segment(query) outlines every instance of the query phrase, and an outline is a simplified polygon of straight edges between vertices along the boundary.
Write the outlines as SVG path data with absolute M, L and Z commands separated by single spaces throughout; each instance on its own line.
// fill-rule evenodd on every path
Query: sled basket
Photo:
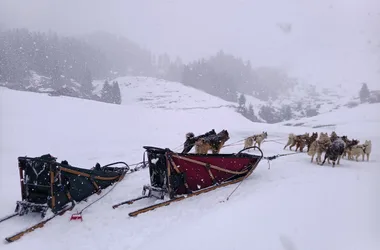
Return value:
M 243 150 L 235 154 L 188 154 L 176 153 L 168 149 L 156 148 L 157 147 L 143 146 L 146 150 L 147 154 L 151 186 L 166 191 L 172 199 L 177 195 L 186 194 L 201 190 L 211 186 L 220 184 L 224 182 L 229 181 L 251 174 L 256 167 L 263 156 L 260 149 L 260 155 L 254 155 L 242 152 Z
M 23 215 L 29 212 L 39 212 L 44 216 L 47 210 L 51 209 L 54 214 L 60 211 L 66 204 L 70 203 L 80 202 L 95 193 L 100 193 L 102 189 L 106 188 L 116 182 L 122 179 L 125 174 L 129 169 L 128 165 L 125 162 L 125 167 L 106 167 L 94 169 L 84 169 L 71 166 L 65 161 L 61 163 L 56 162 L 56 158 L 48 154 L 40 157 L 33 158 L 29 157 L 19 157 L 18 162 L 21 191 L 21 196 L 22 200 L 17 202 L 16 211 L 19 215 Z

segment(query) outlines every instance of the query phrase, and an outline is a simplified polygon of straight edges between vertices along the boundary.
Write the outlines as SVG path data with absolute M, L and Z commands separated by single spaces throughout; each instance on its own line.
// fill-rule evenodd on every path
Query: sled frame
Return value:
M 256 158 L 255 163 L 247 165 L 241 172 L 233 171 L 199 161 L 188 159 L 193 163 L 202 165 L 209 168 L 213 167 L 219 170 L 231 172 L 234 175 L 220 183 L 216 182 L 212 185 L 204 188 L 200 190 L 189 192 L 188 194 L 180 195 L 176 195 L 172 192 L 170 182 L 166 184 L 167 188 L 163 188 L 153 187 L 149 185 L 144 185 L 142 193 L 142 196 L 135 198 L 113 205 L 114 209 L 120 206 L 125 205 L 129 205 L 139 200 L 150 198 L 154 198 L 164 200 L 165 195 L 169 196 L 169 200 L 160 203 L 145 207 L 129 213 L 129 216 L 134 217 L 142 213 L 148 212 L 160 207 L 163 207 L 169 205 L 174 202 L 180 201 L 184 199 L 199 195 L 200 194 L 209 192 L 218 188 L 241 182 L 246 178 L 251 175 L 258 165 L 263 157 L 263 153 L 260 148 L 256 146 L 252 146 L 242 150 L 237 153 L 236 156 L 237 157 L 245 151 L 249 150 L 253 148 L 258 149 L 260 153 L 260 156 L 254 155 L 250 155 L 254 158 Z M 186 158 L 185 155 L 198 155 L 196 154 L 178 154 L 173 152 L 168 149 L 165 149 L 165 155 L 167 167 L 168 168 L 167 173 L 166 179 L 170 181 L 171 170 L 171 166 L 176 170 L 175 164 L 171 160 L 172 157 Z M 211 172 L 209 171 L 210 177 L 214 182 L 214 178 Z M 154 147 L 143 147 L 146 149 L 155 149 Z M 162 151 L 164 149 L 156 148 L 158 150 Z M 187 184 L 185 179 L 184 185 Z

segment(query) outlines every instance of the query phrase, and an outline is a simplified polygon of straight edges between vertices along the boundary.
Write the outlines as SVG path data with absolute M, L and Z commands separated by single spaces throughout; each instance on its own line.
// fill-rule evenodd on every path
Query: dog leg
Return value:
M 250 146 L 249 139 L 248 137 L 245 141 L 244 145 L 244 149 L 248 148 Z
M 217 148 L 213 148 L 212 150 L 213 154 L 219 154 L 220 151 L 223 145 L 219 145 Z
M 294 140 L 290 139 L 289 139 L 287 143 L 287 144 L 284 148 L 284 150 L 287 145 L 288 147 L 289 145 L 289 149 L 291 146 L 294 142 Z
M 195 153 L 198 154 L 199 154 L 199 146 L 195 145 Z
M 198 146 L 196 149 L 196 154 L 203 154 L 203 152 L 202 147 Z
M 321 155 L 318 151 L 317 153 L 316 160 L 316 161 L 318 165 L 321 161 Z
M 292 146 L 293 148 L 296 144 L 293 142 L 289 147 L 290 151 L 292 151 Z
M 322 163 L 319 165 L 323 166 L 327 158 L 327 156 L 326 154 Z

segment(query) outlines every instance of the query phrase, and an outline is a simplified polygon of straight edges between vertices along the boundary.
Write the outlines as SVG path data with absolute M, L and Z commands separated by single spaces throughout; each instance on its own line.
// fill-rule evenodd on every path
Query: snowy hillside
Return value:
M 122 94 L 122 103 L 127 105 L 137 103 L 145 107 L 150 108 L 170 109 L 174 110 L 207 109 L 226 107 L 234 108 L 238 105 L 236 103 L 228 102 L 191 87 L 189 87 L 177 82 L 172 82 L 160 79 L 145 77 L 122 77 L 111 80 L 119 83 Z M 94 83 L 95 87 L 95 93 L 99 94 L 100 91 L 103 85 L 103 81 L 97 81 Z
M 315 117 L 303 118 L 296 120 L 280 123 L 287 126 L 303 127 L 308 128 L 328 128 L 331 130 L 338 130 L 342 133 L 346 133 L 355 134 L 359 136 L 364 134 L 369 136 L 373 134 L 374 130 L 378 134 L 380 133 L 378 130 L 380 118 L 380 114 L 378 111 L 380 108 L 380 104 L 363 104 L 353 108 L 342 107 L 341 109 L 325 113 Z M 357 129 L 354 131 L 351 129 L 356 127 Z
M 148 145 L 181 150 L 185 132 L 203 133 L 213 128 L 217 131 L 228 129 L 231 138 L 227 144 L 239 141 L 250 135 L 268 130 L 268 141 L 262 144 L 264 155 L 268 156 L 290 152 L 282 149 L 289 132 L 300 133 L 318 131 L 345 133 L 350 137 L 354 136 L 361 140 L 372 139 L 373 147 L 370 162 L 355 162 L 342 160 L 340 167 L 320 166 L 310 163 L 310 158 L 305 154 L 286 156 L 272 161 L 270 171 L 264 159 L 250 177 L 245 180 L 227 202 L 223 202 L 237 185 L 229 186 L 152 211 L 134 218 L 128 217 L 128 212 L 153 203 L 153 199 L 139 202 L 113 211 L 112 204 L 140 195 L 142 186 L 149 183 L 148 169 L 129 175 L 108 195 L 85 211 L 83 215 L 84 221 L 69 221 L 70 215 L 88 204 L 84 202 L 76 205 L 75 210 L 55 219 L 39 229 L 10 244 L 0 243 L 1 249 L 49 249 L 53 244 L 56 249 L 109 249 L 118 250 L 179 249 L 185 250 L 210 248 L 221 250 L 241 249 L 332 250 L 340 249 L 351 250 L 357 249 L 376 250 L 380 243 L 380 226 L 378 214 L 380 203 L 377 192 L 379 188 L 379 155 L 380 136 L 378 128 L 380 117 L 375 115 L 378 109 L 376 105 L 363 106 L 344 112 L 339 110 L 329 116 L 318 116 L 304 121 L 306 126 L 286 126 L 279 124 L 252 123 L 234 111 L 227 102 L 197 92 L 185 94 L 179 89 L 184 87 L 163 82 L 153 86 L 146 81 L 131 82 L 127 78 L 118 80 L 122 87 L 123 106 L 67 97 L 51 97 L 46 94 L 23 92 L 0 88 L 0 113 L 1 117 L 0 142 L 0 217 L 13 212 L 16 201 L 20 199 L 20 186 L 18 177 L 17 156 L 38 156 L 49 153 L 78 167 L 91 168 L 97 162 L 103 165 L 110 162 L 123 161 L 132 164 L 142 160 L 143 146 Z M 26 215 L 0 224 L 0 239 L 40 220 L 39 216 Z M 236 152 L 243 147 L 239 145 L 222 148 L 225 153 Z M 311 128 L 320 124 L 335 124 L 335 127 Z M 163 103 L 153 92 L 164 89 L 161 96 Z M 95 194 L 89 201 L 97 199 Z
M 246 99 L 246 105 L 252 104 L 256 116 L 261 120 L 259 110 L 264 106 L 270 106 L 274 108 L 274 110 L 281 113 L 283 108 L 288 105 L 291 109 L 291 114 L 293 118 L 300 118 L 308 116 L 308 111 L 312 111 L 311 113 L 318 112 L 316 113 L 321 114 L 349 106 L 350 105 L 359 104 L 358 97 L 358 89 L 344 89 L 340 86 L 332 86 L 329 88 L 322 88 L 308 84 L 298 83 L 293 88 L 286 90 L 277 98 L 266 102 L 249 95 L 245 95 Z
M 252 105 L 254 113 L 257 118 L 255 121 L 274 123 L 272 122 L 287 120 L 283 113 L 285 107 L 289 107 L 291 111 L 289 115 L 293 118 L 299 118 L 311 116 L 337 110 L 343 107 L 359 105 L 357 89 L 344 89 L 340 86 L 332 86 L 329 88 L 322 88 L 302 83 L 298 83 L 290 89 L 284 90 L 280 96 L 273 100 L 264 101 L 252 96 L 245 94 L 246 100 L 246 108 Z M 144 107 L 172 109 L 197 109 L 227 107 L 236 110 L 238 103 L 225 101 L 218 97 L 213 96 L 198 89 L 186 86 L 181 83 L 168 81 L 150 77 L 145 77 L 129 76 L 127 77 L 119 77 L 111 80 L 110 83 L 116 81 L 123 92 L 122 102 L 125 104 L 136 102 L 144 103 Z M 68 96 L 110 102 L 102 97 L 102 90 L 105 80 L 95 80 L 91 83 L 95 89 L 91 92 L 86 92 L 84 87 L 73 79 L 68 80 L 62 88 L 55 89 L 49 82 L 49 78 L 39 75 L 32 70 L 28 85 L 23 87 L 19 84 L 3 83 L 0 82 L 0 86 L 4 86 L 12 89 L 46 93 L 50 93 L 54 95 Z M 269 119 L 260 114 L 260 110 L 264 106 L 273 108 L 273 113 L 268 116 L 278 118 Z
M 123 104 L 139 103 L 149 108 L 176 109 L 188 110 L 193 109 L 213 109 L 223 107 L 228 107 L 232 110 L 236 110 L 238 104 L 233 102 L 228 102 L 218 97 L 213 96 L 198 89 L 186 86 L 178 82 L 174 82 L 148 77 L 134 77 L 121 77 L 111 80 L 119 83 L 122 94 L 122 100 Z M 347 104 L 357 100 L 357 90 L 347 91 L 343 91 L 338 88 L 324 89 L 305 84 L 298 84 L 288 91 L 286 91 L 275 100 L 271 100 L 267 102 L 258 99 L 252 96 L 246 95 L 246 107 L 252 104 L 254 111 L 260 122 L 266 122 L 260 115 L 259 110 L 264 106 L 272 106 L 277 112 L 281 112 L 282 108 L 286 105 L 290 105 L 293 118 L 301 118 L 307 116 L 306 111 L 314 109 L 321 114 L 342 108 L 345 109 Z M 101 89 L 104 83 L 103 81 L 94 81 L 95 88 L 94 93 L 100 96 Z

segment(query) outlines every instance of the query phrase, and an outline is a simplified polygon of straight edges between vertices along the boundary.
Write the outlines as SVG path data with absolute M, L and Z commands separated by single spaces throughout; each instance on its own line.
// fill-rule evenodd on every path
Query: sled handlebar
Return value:
M 262 158 L 263 157 L 263 153 L 261 149 L 259 147 L 255 146 L 251 146 L 251 147 L 246 148 L 239 151 L 237 154 L 240 154 L 245 151 L 253 148 L 254 150 L 255 148 L 258 149 L 261 155 L 260 157 Z
M 103 167 L 107 167 L 118 164 L 122 164 L 129 169 L 129 165 L 127 163 L 120 161 L 118 162 L 116 162 L 110 163 L 106 165 L 102 166 Z
M 154 152 L 157 153 L 162 153 L 167 151 L 171 151 L 170 149 L 166 148 L 165 149 L 151 146 L 144 146 L 142 147 L 148 151 Z

